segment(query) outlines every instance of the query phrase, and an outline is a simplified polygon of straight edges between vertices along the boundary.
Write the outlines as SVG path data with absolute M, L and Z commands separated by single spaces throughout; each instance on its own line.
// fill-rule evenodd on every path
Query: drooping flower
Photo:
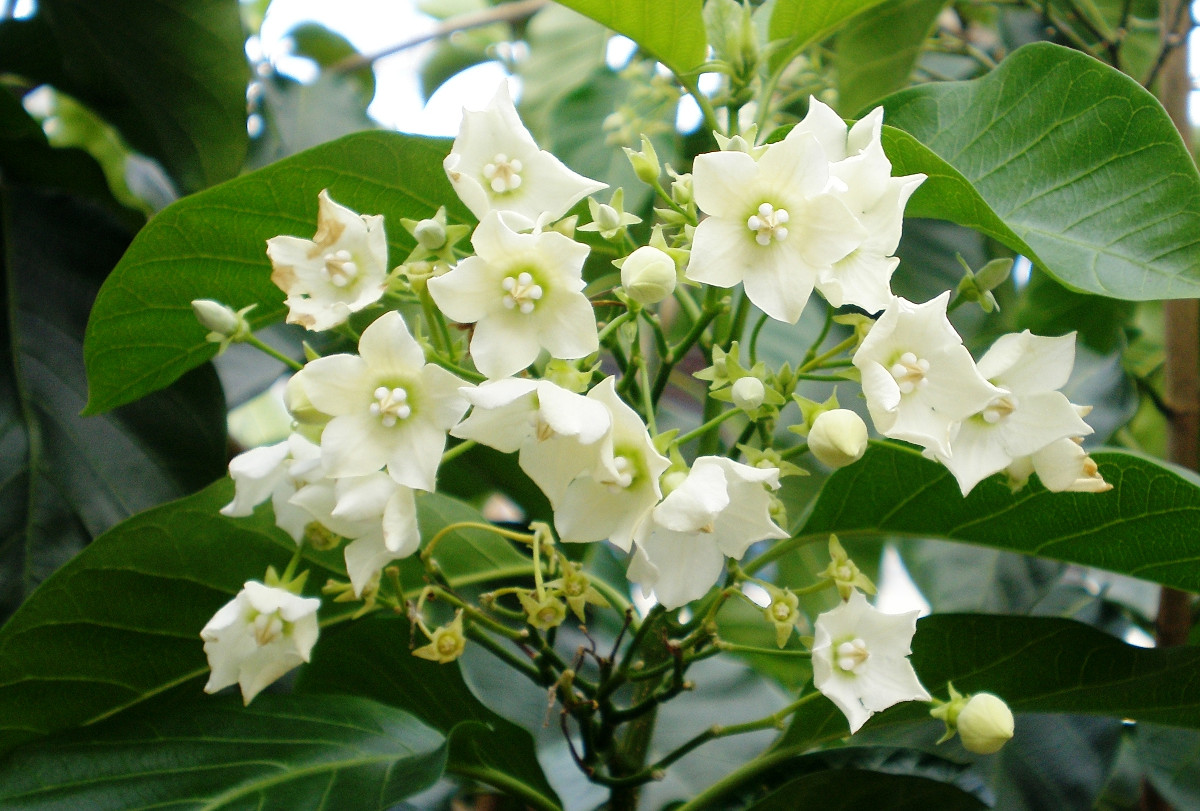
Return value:
M 313 519 L 308 512 L 292 504 L 290 500 L 299 488 L 325 477 L 320 458 L 320 448 L 300 434 L 293 433 L 287 440 L 273 445 L 254 448 L 238 455 L 229 463 L 229 472 L 235 483 L 235 499 L 220 510 L 222 514 L 231 517 L 243 517 L 251 515 L 255 507 L 268 499 L 272 501 L 276 523 L 298 543 L 303 539 L 306 527 Z
M 518 462 L 523 471 L 535 482 L 553 505 L 558 502 L 569 483 L 580 473 L 596 468 L 605 452 L 611 457 L 611 415 L 603 403 L 563 388 L 547 380 L 509 378 L 484 383 L 472 389 L 464 389 L 461 394 L 474 406 L 471 415 L 449 431 L 453 436 L 476 441 L 506 453 L 519 452 Z
M 590 391 L 586 397 L 605 405 L 611 416 L 611 456 L 605 455 L 595 469 L 581 473 L 567 485 L 555 509 L 555 526 L 562 540 L 580 542 L 608 540 L 625 551 L 629 551 L 635 532 L 662 497 L 659 478 L 670 465 L 670 461 L 656 450 L 645 425 L 635 412 L 616 395 L 613 377 L 607 377 Z
M 606 185 L 573 172 L 549 152 L 540 149 L 518 116 L 506 83 L 502 83 L 493 98 L 482 111 L 464 110 L 461 128 L 450 153 L 444 161 L 444 167 L 456 193 L 480 221 L 491 211 L 504 212 L 515 228 L 529 228 L 543 216 L 556 220 L 587 195 L 603 189 Z
M 267 240 L 267 253 L 273 265 L 272 281 L 287 294 L 288 323 L 296 323 L 315 331 L 327 330 L 345 322 L 352 314 L 379 300 L 387 288 L 387 246 L 382 215 L 360 215 L 332 200 L 325 190 L 319 196 L 317 230 L 312 240 L 288 236 L 277 236 Z
M 698 155 L 693 164 L 693 179 L 696 203 L 707 216 L 696 228 L 690 259 L 685 274 L 691 280 L 727 288 L 743 282 L 746 295 L 761 311 L 778 320 L 796 323 L 819 276 L 860 245 L 867 233 L 845 204 L 827 191 L 830 165 L 819 143 L 811 133 L 793 131 L 783 141 L 768 146 L 757 160 L 751 154 L 734 150 Z
M 438 366 L 424 363 L 423 351 L 409 333 L 399 313 L 388 312 L 365 329 L 359 343 L 359 355 L 341 354 L 312 360 L 298 375 L 314 408 L 332 416 L 321 435 L 322 460 L 330 477 L 363 476 L 385 467 L 396 482 L 415 489 L 432 490 L 449 428 L 456 424 L 468 407 L 458 390 L 466 383 Z
M 1001 336 L 980 360 L 976 368 L 982 376 L 1001 390 L 983 409 L 964 420 L 950 444 L 951 455 L 945 456 L 932 449 L 926 453 L 940 461 L 953 473 L 965 495 L 982 479 L 1007 467 L 1016 459 L 1030 455 L 1059 440 L 1091 434 L 1092 430 L 1081 418 L 1076 409 L 1058 389 L 1068 381 L 1074 361 L 1075 334 L 1058 337 L 1036 336 L 1027 331 Z
M 660 603 L 672 610 L 702 596 L 717 582 L 727 557 L 739 560 L 753 543 L 770 538 L 783 538 L 789 535 L 770 519 L 770 490 L 779 486 L 777 469 L 752 467 L 722 457 L 708 456 L 698 458 L 682 483 L 672 491 L 654 508 L 649 521 L 638 535 L 635 555 L 629 569 L 629 580 L 639 583 L 645 592 L 652 590 Z
M 554 359 L 579 359 L 598 350 L 598 335 L 592 306 L 583 293 L 582 269 L 590 248 L 558 232 L 516 233 L 497 212 L 486 215 L 471 238 L 477 255 L 463 259 L 449 273 L 428 280 L 428 288 L 440 310 L 458 323 L 476 323 L 470 346 L 472 356 L 479 371 L 491 379 L 507 377 L 529 366 L 545 348 Z
M 1096 463 L 1082 447 L 1078 439 L 1071 437 L 1053 442 L 1029 456 L 1016 459 L 1009 465 L 1006 471 L 1014 487 L 1023 486 L 1030 474 L 1036 472 L 1043 485 L 1052 492 L 1105 492 L 1112 489 L 1112 485 L 1103 478 Z
M 959 422 L 980 411 L 1004 392 L 986 381 L 977 370 L 974 361 L 946 316 L 949 292 L 922 304 L 914 304 L 897 296 L 868 333 L 853 358 L 853 363 L 861 372 L 863 390 L 876 430 L 886 436 L 907 441 L 935 450 L 945 457 L 951 456 L 950 439 Z
M 307 511 L 314 520 L 330 531 L 352 541 L 345 547 L 344 554 L 348 574 L 356 597 L 362 596 L 364 589 L 383 568 L 393 560 L 409 556 L 418 549 L 420 541 L 414 492 L 411 488 L 399 484 L 384 472 L 379 471 L 365 476 L 321 480 L 299 490 L 290 500 L 292 504 Z
M 929 701 L 931 697 L 920 683 L 908 657 L 918 611 L 892 615 L 876 610 L 859 591 L 853 591 L 849 599 L 817 617 L 812 655 L 814 686 L 834 702 L 847 718 L 852 733 L 860 729 L 872 714 L 904 701 L 915 700 Z
M 320 599 L 301 597 L 283 588 L 270 587 L 256 581 L 247 581 L 240 592 L 214 615 L 200 633 L 212 673 L 203 690 L 212 693 L 232 684 L 239 684 L 245 705 L 249 703 L 259 692 L 290 670 L 307 661 L 318 636 L 317 611 L 320 605 Z

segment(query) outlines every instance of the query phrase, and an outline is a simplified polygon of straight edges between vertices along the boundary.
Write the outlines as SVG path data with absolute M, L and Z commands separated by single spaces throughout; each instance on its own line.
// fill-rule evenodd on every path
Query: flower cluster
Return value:
M 455 192 L 478 220 L 467 249 L 457 245 L 472 229 L 448 222 L 445 208 L 422 220 L 402 220 L 417 245 L 401 266 L 388 273 L 383 217 L 358 215 L 321 192 L 314 238 L 274 237 L 266 250 L 295 324 L 354 336 L 358 351 L 310 358 L 288 382 L 286 403 L 295 423 L 286 441 L 246 451 L 229 464 L 236 496 L 221 512 L 238 518 L 270 500 L 277 524 L 299 545 L 327 549 L 342 543 L 348 583 L 326 588 L 369 609 L 385 598 L 428 640 L 412 653 L 435 662 L 453 662 L 496 601 L 511 600 L 495 617 L 518 618 L 540 633 L 609 600 L 555 544 L 608 542 L 627 555 L 627 579 L 668 611 L 698 601 L 722 585 L 700 629 L 711 637 L 720 605 L 756 582 L 772 596 L 764 611 L 782 649 L 806 622 L 796 593 L 750 575 L 738 565 L 757 543 L 789 539 L 779 480 L 802 471 L 786 460 L 806 450 L 833 468 L 855 463 L 867 446 L 866 424 L 851 410 L 805 400 L 794 391 L 802 375 L 832 357 L 815 346 L 801 365 L 772 368 L 753 357 L 744 367 L 736 335 L 718 336 L 717 320 L 733 321 L 722 290 L 740 286 L 745 306 L 790 324 L 798 321 L 814 290 L 833 308 L 857 307 L 859 330 L 841 345 L 860 376 L 868 410 L 879 434 L 916 444 L 953 473 L 964 494 L 994 472 L 1022 482 L 1034 471 L 1050 489 L 1102 490 L 1106 485 L 1077 441 L 1090 432 L 1081 409 L 1059 392 L 1071 371 L 1075 337 L 1003 336 L 976 364 L 947 318 L 949 293 L 919 305 L 894 296 L 890 286 L 906 203 L 924 177 L 894 176 L 881 142 L 882 112 L 876 111 L 849 127 L 820 101 L 777 143 L 754 145 L 752 136 L 719 139 L 722 149 L 696 157 L 691 175 L 674 172 L 669 193 L 649 140 L 630 156 L 638 175 L 667 203 L 640 246 L 629 230 L 642 220 L 623 211 L 622 189 L 604 205 L 588 197 L 606 186 L 575 173 L 533 141 L 504 85 L 484 111 L 469 111 L 444 167 Z M 412 607 L 389 563 L 422 549 L 417 517 L 421 493 L 433 491 L 450 438 L 454 456 L 478 444 L 511 455 L 553 510 L 553 527 L 536 525 L 532 536 L 496 527 L 495 533 L 530 546 L 535 584 L 492 591 L 478 608 L 430 584 Z M 836 588 L 840 602 L 816 618 L 811 650 L 815 686 L 841 708 L 854 732 L 876 711 L 906 700 L 932 701 L 908 660 L 916 614 L 886 615 L 866 602 L 874 588 L 834 538 L 828 567 L 808 589 Z M 202 632 L 213 673 L 209 690 L 239 682 L 246 700 L 309 655 L 316 638 L 316 599 L 300 598 L 292 585 L 249 584 Z M 697 349 L 711 365 L 696 377 L 710 382 L 705 423 L 691 432 L 658 431 L 655 414 L 676 362 Z M 221 344 L 251 338 L 244 314 L 209 301 L 196 308 Z M 805 445 L 775 448 L 774 427 L 790 401 L 800 402 Z M 431 630 L 424 618 L 426 598 L 441 594 L 456 607 L 452 621 Z M 598 250 L 601 244 L 620 270 L 621 284 L 598 285 Z M 734 418 L 746 424 L 739 442 L 723 444 L 719 426 Z M 440 534 L 420 551 L 431 583 L 441 575 L 431 559 Z M 592 221 L 581 226 L 568 213 L 587 196 Z M 670 299 L 683 305 L 679 330 L 667 329 Z

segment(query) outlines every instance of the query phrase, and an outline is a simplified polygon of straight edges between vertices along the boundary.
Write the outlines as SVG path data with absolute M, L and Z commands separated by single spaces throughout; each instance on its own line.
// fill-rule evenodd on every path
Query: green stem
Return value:
M 611 321 L 600 330 L 598 334 L 598 340 L 602 345 L 613 332 L 623 324 L 635 317 L 635 313 L 631 310 L 626 310 Z
M 252 334 L 243 338 L 241 342 L 248 344 L 270 356 L 280 361 L 295 371 L 303 370 L 303 364 L 284 354 L 265 343 Z
M 434 303 L 426 285 L 420 284 L 419 298 L 426 321 L 430 325 L 433 335 L 435 347 L 438 353 L 447 356 L 453 363 L 458 361 L 449 335 L 447 326 L 441 312 Z
M 731 408 L 710 419 L 698 427 L 680 436 L 676 439 L 675 444 L 681 447 L 688 442 L 699 437 L 704 435 L 732 417 L 743 413 L 739 408 Z M 713 400 L 709 400 L 709 402 L 720 402 Z
M 800 535 L 784 540 L 769 549 L 761 555 L 747 563 L 742 565 L 743 572 L 748 575 L 752 575 L 770 563 L 793 551 L 811 543 L 828 540 L 829 533 L 816 533 L 808 535 Z
M 461 455 L 476 447 L 478 443 L 474 440 L 465 440 L 444 452 L 440 463 L 444 465 Z
M 795 658 L 811 658 L 811 651 L 794 649 L 766 648 L 732 643 L 721 640 L 716 643 L 717 648 L 722 651 L 760 655 L 775 656 Z
M 831 349 L 807 361 L 796 370 L 796 374 L 801 374 L 809 371 L 815 368 L 820 368 L 823 362 L 840 354 L 853 347 L 857 343 L 858 339 L 856 335 L 851 335 Z

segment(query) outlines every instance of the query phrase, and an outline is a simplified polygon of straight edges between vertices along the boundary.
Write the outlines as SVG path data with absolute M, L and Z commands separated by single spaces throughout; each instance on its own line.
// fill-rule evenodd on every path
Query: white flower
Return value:
M 793 131 L 781 142 L 768 146 L 758 160 L 743 151 L 730 151 L 702 154 L 695 159 L 692 173 L 697 206 L 709 216 L 698 225 L 685 275 L 691 280 L 727 288 L 743 282 L 746 295 L 759 309 L 777 320 L 796 323 L 819 276 L 860 245 L 867 233 L 844 203 L 827 192 L 830 165 L 817 139 L 810 133 Z
M 814 684 L 818 690 L 833 701 L 847 718 L 852 733 L 862 727 L 872 714 L 904 701 L 915 700 L 929 701 L 931 697 L 921 685 L 907 656 L 911 653 L 910 644 L 916 625 L 917 611 L 896 615 L 889 615 L 872 607 L 860 591 L 852 591 L 849 600 L 818 616 L 812 653 Z
M 1032 454 L 1059 440 L 1091 434 L 1092 430 L 1081 418 L 1076 409 L 1058 389 L 1068 381 L 1074 361 L 1075 334 L 1058 337 L 1034 336 L 1028 330 L 1000 337 L 977 364 L 979 374 L 1000 388 L 1000 393 L 978 412 L 964 420 L 950 444 L 951 455 L 944 456 L 931 449 L 926 454 L 939 460 L 954 474 L 964 495 L 985 477 L 1005 469 L 1016 459 Z
M 458 323 L 476 323 L 469 349 L 479 371 L 491 379 L 515 375 L 534 361 L 543 347 L 556 359 L 579 359 L 598 350 L 598 335 L 592 306 L 583 293 L 582 269 L 590 248 L 554 231 L 527 234 L 514 232 L 498 213 L 487 214 L 471 238 L 477 255 L 463 259 L 449 273 L 429 279 L 428 288 L 441 312 Z
M 854 412 L 847 409 L 833 409 L 828 411 L 822 411 L 814 420 L 809 432 L 807 444 L 814 457 L 830 468 L 836 469 L 850 465 L 862 457 L 868 445 L 868 433 L 864 421 Z
M 507 83 L 502 83 L 488 106 L 478 111 L 464 110 L 461 128 L 450 153 L 444 161 L 444 167 L 456 193 L 480 221 L 491 211 L 507 212 L 515 228 L 530 227 L 542 217 L 556 220 L 587 195 L 603 189 L 607 185 L 576 174 L 550 153 L 540 149 L 519 118 L 510 96 Z
M 951 456 L 950 439 L 959 422 L 984 408 L 1004 391 L 987 382 L 977 371 L 973 360 L 946 316 L 949 291 L 930 301 L 917 306 L 900 297 L 895 298 L 869 332 L 854 356 L 853 363 L 861 371 L 863 390 L 875 427 L 881 434 L 933 449 L 945 457 Z
M 293 433 L 284 442 L 252 449 L 238 455 L 229 463 L 229 472 L 235 483 L 235 499 L 219 511 L 228 517 L 243 517 L 251 515 L 255 507 L 270 498 L 274 509 L 276 524 L 290 535 L 298 543 L 302 540 L 306 526 L 313 520 L 308 513 L 292 504 L 290 500 L 299 488 L 324 477 L 319 447 L 301 435 Z
M 433 490 L 448 429 L 458 422 L 468 405 L 458 392 L 465 382 L 435 365 L 425 363 L 422 350 L 409 333 L 399 313 L 388 312 L 370 325 L 361 336 L 358 355 L 340 354 L 312 360 L 298 375 L 313 407 L 332 416 L 321 435 L 322 460 L 330 477 L 363 476 L 385 467 L 396 482 L 416 489 Z
M 476 441 L 506 453 L 519 452 L 519 465 L 544 493 L 552 505 L 557 504 L 569 483 L 580 473 L 596 468 L 605 452 L 611 458 L 611 418 L 608 408 L 601 402 L 570 391 L 546 380 L 510 378 L 484 383 L 472 389 L 464 388 L 461 393 L 474 406 L 471 414 L 449 432 L 452 436 Z
M 217 612 L 200 633 L 212 673 L 204 689 L 209 694 L 235 683 L 239 684 L 246 705 L 261 691 L 290 670 L 307 661 L 318 636 L 317 611 L 320 605 L 320 599 L 301 597 L 282 588 L 270 587 L 255 581 L 248 581 L 237 595 Z
M 642 585 L 644 593 L 652 589 L 659 602 L 669 609 L 677 608 L 704 595 L 718 579 L 727 557 L 740 559 L 752 543 L 769 538 L 783 538 L 789 535 L 772 521 L 769 514 L 771 496 L 768 489 L 779 488 L 777 468 L 756 468 L 721 457 L 709 456 L 697 459 L 684 481 L 654 508 L 650 521 L 645 525 L 629 568 L 629 579 Z
M 364 588 L 390 561 L 411 555 L 418 549 L 420 541 L 414 492 L 411 488 L 398 484 L 383 471 L 365 476 L 325 479 L 302 488 L 291 499 L 292 504 L 307 511 L 313 519 L 335 534 L 351 540 L 344 550 L 347 571 L 356 596 L 361 596 Z
M 586 397 L 606 405 L 612 420 L 611 456 L 607 455 L 593 471 L 584 472 L 569 483 L 555 508 L 555 526 L 564 541 L 587 542 L 607 539 L 625 551 L 629 551 L 635 532 L 661 498 L 659 478 L 670 465 L 670 461 L 656 450 L 644 424 L 635 412 L 619 398 L 615 391 L 613 377 L 608 377 L 590 391 Z
M 1008 466 L 1007 473 L 1013 481 L 1022 484 L 1027 480 L 1030 474 L 1036 472 L 1043 485 L 1052 492 L 1105 492 L 1112 489 L 1112 485 L 1106 482 L 1100 473 L 1097 465 L 1075 438 L 1066 438 L 1053 442 L 1029 456 L 1016 459 Z
M 288 323 L 295 323 L 315 331 L 327 330 L 345 322 L 350 315 L 379 300 L 387 288 L 387 247 L 382 215 L 361 216 L 332 200 L 326 190 L 319 194 L 318 227 L 312 240 L 288 236 L 278 236 L 267 240 L 267 253 L 273 265 L 272 281 L 287 294 Z

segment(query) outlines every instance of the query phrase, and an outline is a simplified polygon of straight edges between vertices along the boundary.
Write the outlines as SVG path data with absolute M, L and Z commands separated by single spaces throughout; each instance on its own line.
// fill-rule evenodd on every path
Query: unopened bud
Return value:
M 445 225 L 435 219 L 424 219 L 417 223 L 413 231 L 413 235 L 420 246 L 429 251 L 438 251 L 446 244 L 447 235 Z
M 652 185 L 656 183 L 661 172 L 659 161 L 653 146 L 649 139 L 643 135 L 641 139 L 641 151 L 637 152 L 627 147 L 623 148 L 630 161 L 636 175 L 642 182 Z
M 971 752 L 979 754 L 992 754 L 1000 750 L 1014 735 L 1014 719 L 1011 711 L 1003 700 L 991 693 L 979 693 L 972 696 L 960 710 L 956 720 L 957 728 L 963 747 Z
M 303 372 L 298 372 L 289 379 L 285 386 L 283 399 L 285 407 L 294 419 L 300 424 L 320 425 L 329 421 L 330 416 L 320 411 L 311 403 L 302 380 Z
M 762 405 L 766 394 L 765 386 L 759 378 L 752 376 L 744 376 L 734 382 L 731 388 L 731 399 L 735 406 L 747 411 L 752 411 Z
M 634 301 L 643 305 L 651 305 L 662 301 L 672 295 L 677 281 L 676 265 L 672 257 L 662 250 L 649 246 L 642 246 L 626 257 L 621 266 L 621 282 L 626 294 Z
M 855 462 L 864 455 L 868 442 L 868 432 L 864 421 L 854 412 L 847 409 L 835 409 L 818 414 L 811 427 L 808 436 L 808 446 L 814 457 L 827 466 L 836 469 L 842 468 Z
M 223 337 L 230 337 L 236 333 L 242 321 L 234 310 L 226 305 L 214 300 L 204 299 L 192 300 L 192 307 L 196 318 L 203 327 Z

